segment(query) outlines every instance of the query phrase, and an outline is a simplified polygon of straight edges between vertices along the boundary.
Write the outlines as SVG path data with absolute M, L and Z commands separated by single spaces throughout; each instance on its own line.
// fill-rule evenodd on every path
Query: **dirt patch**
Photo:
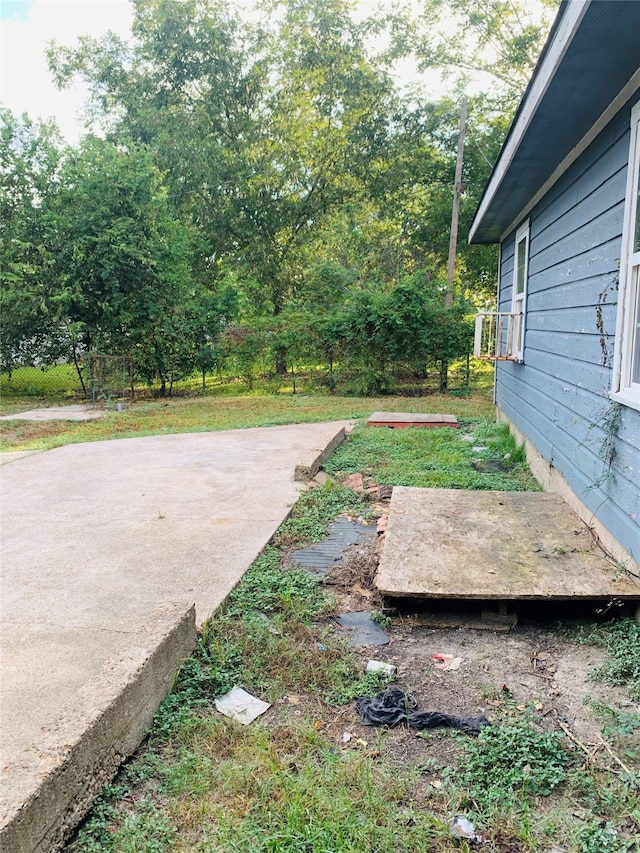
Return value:
M 484 713 L 494 723 L 526 713 L 544 730 L 567 730 L 586 745 L 596 748 L 604 720 L 593 711 L 599 703 L 623 710 L 633 707 L 625 690 L 595 682 L 590 677 L 594 669 L 605 660 L 605 652 L 598 647 L 578 645 L 569 631 L 552 624 L 530 621 L 517 624 L 510 632 L 472 629 L 464 625 L 453 628 L 426 628 L 418 614 L 394 616 L 384 627 L 390 638 L 389 646 L 354 650 L 363 672 L 369 659 L 383 660 L 397 666 L 397 684 L 415 698 L 421 711 L 439 711 L 453 715 L 474 717 Z M 340 744 L 346 731 L 352 736 L 346 747 L 382 749 L 404 764 L 453 766 L 460 756 L 461 742 L 444 729 L 421 734 L 403 727 L 384 731 L 362 725 L 352 704 L 337 709 L 317 709 L 319 725 Z M 373 584 L 378 561 L 379 543 L 351 547 L 328 575 L 326 585 L 336 597 L 338 613 L 381 609 L 382 601 Z M 447 655 L 460 660 L 455 669 L 438 669 L 433 655 Z
M 80 426 L 74 422 L 60 420 L 56 421 L 33 421 L 19 420 L 16 415 L 16 419 L 0 421 L 0 440 L 4 448 L 8 449 L 17 444 L 55 436 L 68 432 Z
M 332 569 L 324 584 L 337 598 L 339 612 L 357 612 L 363 610 L 380 610 L 382 606 L 382 597 L 375 587 L 374 580 L 378 565 L 378 549 L 375 545 L 359 544 L 351 547 L 346 551 L 341 559 Z

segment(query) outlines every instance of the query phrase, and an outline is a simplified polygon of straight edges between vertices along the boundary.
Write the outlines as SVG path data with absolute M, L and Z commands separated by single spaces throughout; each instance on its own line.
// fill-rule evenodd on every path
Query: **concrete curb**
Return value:
M 332 455 L 338 446 L 345 440 L 346 434 L 346 430 L 343 426 L 339 431 L 320 453 L 308 464 L 302 463 L 297 464 L 294 471 L 294 481 L 307 482 L 312 479 L 318 472 L 321 467 L 323 462 Z
M 39 779 L 32 791 L 15 790 L 13 801 L 0 827 L 0 849 L 15 853 L 50 853 L 60 849 L 104 785 L 113 778 L 122 762 L 135 751 L 149 727 L 160 703 L 171 690 L 177 669 L 192 652 L 196 642 L 195 605 L 183 602 L 171 602 L 158 607 L 151 616 L 147 625 L 132 637 L 132 643 L 124 653 L 106 662 L 99 674 L 85 685 L 52 725 L 44 729 L 32 757 L 39 767 Z M 29 763 L 29 756 L 23 756 L 20 763 Z

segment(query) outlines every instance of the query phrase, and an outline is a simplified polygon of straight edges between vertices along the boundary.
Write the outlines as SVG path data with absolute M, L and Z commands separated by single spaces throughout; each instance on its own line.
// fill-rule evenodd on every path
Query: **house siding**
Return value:
M 561 473 L 575 495 L 635 560 L 640 560 L 640 411 L 621 405 L 615 435 L 609 436 L 608 424 L 618 408 L 609 398 L 616 321 L 619 267 L 628 158 L 631 108 L 640 98 L 638 92 L 563 175 L 530 213 L 529 269 L 523 363 L 499 362 L 496 366 L 496 399 L 499 409 L 534 446 L 548 464 Z M 515 230 L 502 241 L 500 270 L 499 311 L 511 310 Z M 610 466 L 602 449 L 611 440 L 615 455 Z

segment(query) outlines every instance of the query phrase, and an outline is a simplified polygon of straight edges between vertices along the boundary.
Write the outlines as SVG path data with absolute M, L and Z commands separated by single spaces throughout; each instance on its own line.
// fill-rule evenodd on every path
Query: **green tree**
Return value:
M 483 90 L 501 98 L 514 108 L 525 89 L 539 56 L 560 0 L 540 0 L 537 4 L 516 0 L 423 0 L 422 9 L 415 22 L 416 34 L 414 48 L 421 67 L 436 69 L 460 91 L 468 86 L 472 78 L 480 82 Z
M 68 354 L 64 335 L 49 312 L 49 272 L 52 260 L 44 239 L 44 215 L 50 199 L 57 191 L 57 178 L 62 146 L 56 127 L 50 123 L 34 123 L 25 115 L 19 120 L 8 110 L 0 107 L 0 252 L 2 276 L 2 287 L 0 291 L 0 310 L 3 316 L 0 331 L 0 364 L 3 369 L 11 369 L 12 364 L 36 360 L 51 361 Z
M 98 138 L 86 137 L 79 150 L 69 152 L 60 169 L 60 186 L 47 208 L 45 238 L 52 261 L 50 275 L 53 282 L 47 308 L 56 322 L 65 326 L 79 347 L 86 351 L 96 349 L 107 352 L 133 354 L 139 365 L 153 364 L 164 389 L 167 378 L 167 361 L 171 355 L 173 340 L 182 338 L 184 331 L 182 316 L 195 295 L 190 276 L 189 232 L 172 214 L 160 174 L 150 153 L 135 146 L 115 146 Z
M 448 352 L 460 349 L 454 328 L 436 312 L 439 290 L 426 294 L 405 282 L 422 270 L 431 282 L 443 280 L 448 250 L 459 112 L 458 97 L 471 73 L 483 71 L 492 88 L 470 99 L 455 292 L 484 302 L 493 291 L 495 249 L 467 246 L 463 238 L 546 30 L 547 22 L 530 15 L 523 0 L 423 0 L 421 14 L 358 20 L 351 0 L 263 0 L 260 23 L 244 21 L 227 0 L 134 0 L 133 38 L 129 44 L 110 34 L 100 41 L 84 38 L 73 48 L 51 48 L 50 63 L 59 86 L 79 75 L 90 84 L 93 110 L 115 150 L 143 151 L 163 178 L 166 221 L 181 222 L 188 245 L 181 256 L 190 269 L 190 285 L 176 287 L 155 318 L 155 332 L 134 343 L 148 354 L 171 339 L 171 329 L 180 328 L 170 361 L 180 373 L 191 364 L 215 364 L 216 349 L 199 319 L 207 316 L 202 296 L 216 297 L 225 281 L 234 283 L 239 316 L 225 342 L 248 377 L 272 353 L 279 371 L 313 356 L 295 342 L 294 314 L 304 318 L 318 358 L 322 352 L 330 367 L 359 351 L 360 364 L 379 377 L 395 359 L 422 359 L 401 336 L 404 332 L 433 359 L 433 341 Z M 451 75 L 450 96 L 435 100 L 423 94 L 400 95 L 389 72 L 390 62 L 410 54 L 422 65 Z M 91 300 L 84 305 L 83 332 L 99 322 L 109 329 L 117 301 L 94 299 L 96 315 L 88 317 Z M 450 332 L 452 343 L 432 332 L 428 346 L 420 323 L 427 320 Z M 71 285 L 65 281 L 64 300 L 75 305 Z M 393 36 L 387 49 L 377 46 L 384 34 Z M 385 321 L 384 311 L 395 317 L 395 326 Z M 168 377 L 176 373 L 164 365 L 161 372 Z
M 57 82 L 64 86 L 77 74 L 90 83 L 95 107 L 106 119 L 115 139 L 124 134 L 152 149 L 160 169 L 168 175 L 172 203 L 197 229 L 202 267 L 215 276 L 220 261 L 243 272 L 244 279 L 255 284 L 264 310 L 279 313 L 300 282 L 299 250 L 326 214 L 360 191 L 359 177 L 384 150 L 387 118 L 393 99 L 392 81 L 366 58 L 365 27 L 352 22 L 348 1 L 293 0 L 270 4 L 270 31 L 241 22 L 233 9 L 215 0 L 135 0 L 134 41 L 130 46 L 111 35 L 99 41 L 84 38 L 76 48 L 53 48 L 49 58 Z

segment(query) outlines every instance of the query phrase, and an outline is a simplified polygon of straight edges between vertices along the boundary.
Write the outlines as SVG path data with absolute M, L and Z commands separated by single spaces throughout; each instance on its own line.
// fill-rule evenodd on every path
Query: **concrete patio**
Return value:
M 347 422 L 330 423 L 128 439 L 72 445 L 30 455 L 6 453 L 2 470 L 1 723 L 0 847 L 12 853 L 56 850 L 106 780 L 139 742 L 161 699 L 170 689 L 177 665 L 192 652 L 196 627 L 221 603 L 284 520 L 301 487 L 300 480 L 308 480 L 343 437 Z

